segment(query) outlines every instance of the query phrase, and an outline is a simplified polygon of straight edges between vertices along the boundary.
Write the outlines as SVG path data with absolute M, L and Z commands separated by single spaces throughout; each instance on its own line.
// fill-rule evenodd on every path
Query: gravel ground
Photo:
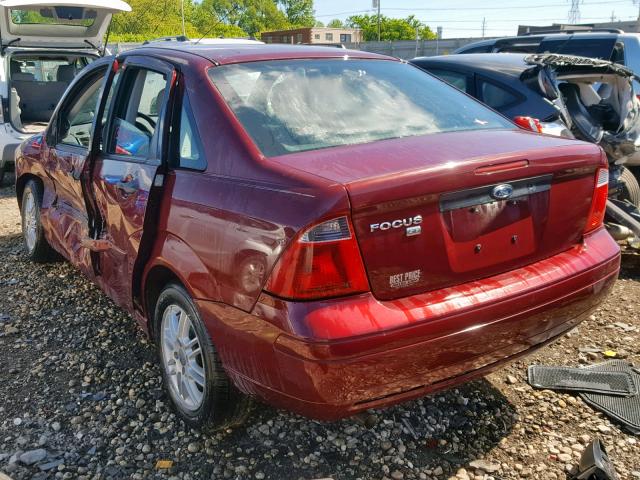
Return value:
M 640 277 L 626 270 L 606 303 L 592 318 L 559 342 L 480 381 L 387 410 L 375 411 L 335 423 L 316 422 L 260 404 L 245 427 L 208 436 L 189 429 L 170 411 L 163 393 L 153 347 L 138 330 L 133 319 L 118 309 L 104 294 L 65 263 L 38 265 L 27 262 L 21 248 L 19 215 L 12 187 L 0 188 L 0 471 L 14 479 L 68 478 L 89 479 L 127 478 L 336 479 L 563 479 L 576 462 L 586 443 L 596 436 L 602 439 L 622 479 L 640 479 L 640 442 L 574 396 L 530 389 L 525 381 L 527 365 L 533 362 L 551 365 L 574 365 L 604 361 L 600 353 L 581 353 L 587 346 L 614 350 L 640 365 Z

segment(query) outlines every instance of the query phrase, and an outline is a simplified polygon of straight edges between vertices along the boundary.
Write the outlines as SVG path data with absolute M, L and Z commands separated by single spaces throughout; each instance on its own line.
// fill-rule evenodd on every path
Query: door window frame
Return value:
M 125 56 L 119 68 L 120 77 L 110 103 L 104 107 L 108 113 L 103 130 L 104 134 L 99 153 L 103 158 L 113 160 L 132 163 L 159 165 L 163 164 L 167 158 L 169 122 L 167 120 L 171 112 L 170 106 L 173 100 L 176 76 L 176 69 L 169 63 L 153 58 L 136 55 Z M 108 152 L 107 147 L 112 139 L 116 106 L 121 102 L 127 93 L 124 88 L 125 82 L 125 76 L 133 70 L 141 70 L 141 69 L 165 75 L 166 83 L 162 104 L 158 113 L 158 118 L 147 156 L 127 155 Z
M 76 81 L 72 82 L 72 87 L 64 97 L 57 107 L 53 114 L 50 122 L 50 126 L 46 134 L 46 141 L 48 145 L 56 149 L 73 153 L 89 155 L 95 132 L 97 119 L 101 101 L 105 86 L 108 80 L 109 75 L 107 75 L 112 59 L 104 62 L 97 61 L 91 66 L 91 70 L 85 73 Z M 78 94 L 85 90 L 88 86 L 94 82 L 98 76 L 102 76 L 102 83 L 99 88 L 99 93 L 96 105 L 96 110 L 89 133 L 90 142 L 87 147 L 80 145 L 73 145 L 62 142 L 60 136 L 60 123 L 65 113 L 78 99 Z

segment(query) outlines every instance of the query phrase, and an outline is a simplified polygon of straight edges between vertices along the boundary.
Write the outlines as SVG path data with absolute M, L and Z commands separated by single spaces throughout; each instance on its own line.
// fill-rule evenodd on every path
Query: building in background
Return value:
M 640 32 L 640 22 L 637 20 L 632 20 L 630 21 L 621 21 L 579 24 L 564 24 L 556 23 L 546 26 L 537 26 L 519 25 L 517 35 L 536 34 L 542 34 L 553 31 L 585 31 L 587 32 L 596 29 L 618 29 L 630 33 L 636 33 Z
M 261 35 L 261 40 L 266 43 L 305 44 L 321 44 L 325 45 L 330 44 L 358 44 L 362 42 L 362 33 L 360 29 L 346 28 L 314 27 L 307 27 L 297 29 L 263 32 Z

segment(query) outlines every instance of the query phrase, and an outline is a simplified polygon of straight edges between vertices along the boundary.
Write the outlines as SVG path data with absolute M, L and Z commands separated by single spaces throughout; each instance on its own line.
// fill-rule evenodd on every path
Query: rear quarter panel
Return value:
M 281 254 L 298 230 L 331 212 L 349 212 L 348 194 L 343 186 L 293 168 L 284 168 L 259 156 L 243 130 L 237 126 L 206 75 L 207 64 L 202 63 L 185 77 L 185 84 L 207 161 L 207 170 L 202 172 L 176 168 L 168 174 L 157 239 L 146 271 L 156 265 L 163 265 L 178 273 L 187 287 L 196 298 L 221 302 L 249 311 L 257 299 L 262 287 L 248 291 L 241 281 L 248 259 L 263 269 L 262 285 Z

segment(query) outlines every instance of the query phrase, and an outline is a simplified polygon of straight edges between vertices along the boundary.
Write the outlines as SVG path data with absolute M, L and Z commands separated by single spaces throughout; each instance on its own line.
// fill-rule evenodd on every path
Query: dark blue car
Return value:
M 612 166 L 610 176 L 622 182 L 623 196 L 640 207 L 640 187 L 631 171 L 620 166 L 640 166 L 640 103 L 636 97 L 633 84 L 638 78 L 633 71 L 622 65 L 605 60 L 557 54 L 505 53 L 478 53 L 414 58 L 411 62 L 488 105 L 522 127 L 542 133 L 579 139 L 598 144 L 605 150 Z
M 511 119 L 522 116 L 531 117 L 539 121 L 543 132 L 558 135 L 572 136 L 561 118 L 560 111 L 540 92 L 521 80 L 521 74 L 533 66 L 524 62 L 528 54 L 463 54 L 443 56 L 414 58 L 411 62 L 481 101 Z

